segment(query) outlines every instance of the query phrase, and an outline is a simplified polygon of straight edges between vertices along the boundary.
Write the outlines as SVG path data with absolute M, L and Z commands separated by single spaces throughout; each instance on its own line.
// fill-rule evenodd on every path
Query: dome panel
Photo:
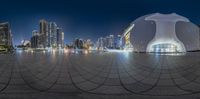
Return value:
M 165 45 L 160 45 L 160 43 L 156 43 L 158 44 L 158 45 L 155 43 L 150 47 L 154 46 L 164 46 L 169 45 L 170 47 L 170 44 L 176 47 L 177 47 L 178 52 L 181 52 L 198 50 L 200 49 L 200 45 L 199 28 L 194 24 L 190 22 L 189 21 L 188 19 L 182 16 L 181 16 L 174 13 L 170 14 L 167 14 L 166 16 L 162 14 L 159 14 L 165 17 L 168 16 L 168 17 L 176 16 L 174 20 L 176 23 L 173 25 L 175 30 L 174 31 L 174 35 L 172 30 L 169 31 L 169 28 L 165 26 L 161 29 L 159 31 L 163 33 L 163 37 L 160 38 L 160 37 L 155 40 L 159 41 L 159 38 L 161 41 L 165 41 L 162 43 Z M 152 39 L 155 39 L 156 32 L 158 31 L 155 20 L 145 20 L 146 18 L 150 16 L 155 15 L 155 12 L 154 14 L 151 14 L 140 17 L 131 23 L 131 25 L 135 25 L 134 26 L 130 32 L 130 41 L 133 47 L 134 51 L 141 52 L 148 52 L 148 44 L 154 40 Z M 165 18 L 162 20 L 170 22 L 171 21 L 170 18 L 167 19 Z M 167 50 L 168 50 L 172 48 L 168 48 Z M 157 12 L 156 14 L 159 15 Z M 155 51 L 154 49 L 153 53 Z

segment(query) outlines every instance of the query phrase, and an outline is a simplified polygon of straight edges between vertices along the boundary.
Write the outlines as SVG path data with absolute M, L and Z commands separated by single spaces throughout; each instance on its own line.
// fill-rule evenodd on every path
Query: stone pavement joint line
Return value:
M 80 53 L 75 54 L 67 53 L 69 54 L 51 53 L 37 53 L 21 52 L 23 53 L 5 54 L 0 55 L 0 99 L 45 99 L 43 98 L 54 99 L 90 99 L 92 97 L 96 99 L 141 99 L 145 98 L 160 99 L 196 99 L 200 98 L 200 53 L 196 52 L 188 53 L 184 55 L 162 55 L 152 54 L 130 53 L 90 53 L 86 54 Z

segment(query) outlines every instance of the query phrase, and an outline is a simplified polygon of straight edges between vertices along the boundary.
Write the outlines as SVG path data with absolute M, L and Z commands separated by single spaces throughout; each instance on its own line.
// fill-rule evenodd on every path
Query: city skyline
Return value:
M 200 12 L 200 0 L 14 0 L 2 0 L 0 8 L 1 13 L 0 16 L 0 99 L 147 99 L 200 99 Z
M 193 3 L 188 0 L 179 0 L 175 1 L 171 0 L 163 1 L 147 1 L 143 0 L 139 1 L 129 1 L 131 0 L 123 1 L 107 1 L 96 2 L 88 0 L 86 1 L 69 1 L 59 0 L 56 2 L 41 1 L 37 1 L 23 2 L 23 0 L 13 4 L 12 2 L 10 5 L 10 1 L 5 1 L 1 2 L 2 4 L 1 9 L 2 13 L 0 22 L 8 22 L 11 24 L 11 28 L 14 40 L 14 45 L 20 44 L 21 40 L 30 38 L 33 30 L 39 30 L 39 23 L 38 25 L 40 19 L 45 19 L 48 21 L 53 21 L 60 25 L 65 33 L 65 43 L 69 43 L 73 41 L 73 39 L 77 38 L 90 39 L 96 41 L 100 37 L 104 37 L 111 34 L 115 35 L 122 34 L 124 30 L 133 21 L 139 17 L 147 14 L 159 12 L 160 13 L 166 13 L 166 14 L 175 12 L 176 13 L 184 16 L 188 18 L 192 22 L 198 25 L 200 22 L 198 10 L 199 8 L 197 0 L 193 0 Z M 10 8 L 4 7 L 8 4 Z

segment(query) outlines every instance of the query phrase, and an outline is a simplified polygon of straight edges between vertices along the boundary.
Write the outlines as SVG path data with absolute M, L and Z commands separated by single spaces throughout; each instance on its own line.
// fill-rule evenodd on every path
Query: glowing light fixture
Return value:
M 85 50 L 84 53 L 87 54 L 88 54 L 88 50 Z
M 64 49 L 64 53 L 68 53 L 69 52 L 68 49 Z

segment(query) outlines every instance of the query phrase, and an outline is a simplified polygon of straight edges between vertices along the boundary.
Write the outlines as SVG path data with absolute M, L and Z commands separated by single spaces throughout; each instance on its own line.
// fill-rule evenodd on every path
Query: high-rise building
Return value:
M 48 48 L 46 47 L 53 48 L 59 48 L 57 47 L 63 48 L 64 46 L 64 33 L 61 28 L 58 28 L 55 22 L 47 22 L 46 20 L 42 19 L 41 21 L 40 19 L 39 26 L 39 32 L 36 30 L 35 29 L 32 33 L 31 43 L 33 43 L 31 47 L 36 48 Z
M 109 35 L 108 38 L 108 43 L 107 48 L 109 48 L 113 49 L 114 47 L 114 35 Z
M 104 39 L 103 37 L 101 42 L 103 42 L 104 49 L 105 48 L 114 49 L 115 48 L 115 44 L 114 35 L 108 35 L 110 36 L 106 36 Z
M 3 23 L 0 23 L 0 45 L 12 46 L 12 36 L 10 26 L 11 25 L 7 22 Z
M 96 46 L 98 50 L 103 50 L 106 46 L 106 38 L 100 37 L 97 42 L 97 46 Z
M 106 49 L 120 49 L 121 45 L 121 35 L 113 36 L 115 35 L 111 35 L 107 36 L 103 38 L 104 37 L 99 38 L 96 45 L 97 49 L 103 50 Z
M 48 22 L 46 20 L 42 19 L 41 21 L 40 19 L 40 29 L 39 33 L 42 34 L 46 34 L 48 37 Z
M 40 22 L 39 26 L 40 25 L 39 35 L 40 33 L 39 40 L 39 47 L 44 48 L 46 48 L 48 43 L 48 22 L 46 20 L 42 19 L 43 20 L 40 20 L 39 24 Z
M 32 36 L 40 35 L 37 30 L 33 30 L 32 32 Z
M 39 36 L 37 35 L 32 37 L 31 38 L 31 48 L 38 48 L 39 46 L 38 47 L 39 43 L 38 40 L 39 42 Z
M 48 45 L 49 47 L 53 47 L 53 48 L 57 47 L 57 26 L 55 22 L 50 22 L 49 25 L 49 30 L 48 34 L 49 32 L 48 37 Z
M 39 40 L 40 34 L 36 31 L 38 30 L 33 30 L 31 40 L 31 48 L 39 48 Z
M 82 39 L 77 39 L 77 37 L 74 41 L 74 44 L 73 45 L 75 49 L 83 49 L 83 47 L 84 43 Z
M 64 33 L 61 28 L 57 28 L 57 47 L 62 48 L 64 47 Z
M 121 35 L 117 35 L 117 37 L 115 39 L 115 47 L 116 49 L 120 49 L 121 47 Z

